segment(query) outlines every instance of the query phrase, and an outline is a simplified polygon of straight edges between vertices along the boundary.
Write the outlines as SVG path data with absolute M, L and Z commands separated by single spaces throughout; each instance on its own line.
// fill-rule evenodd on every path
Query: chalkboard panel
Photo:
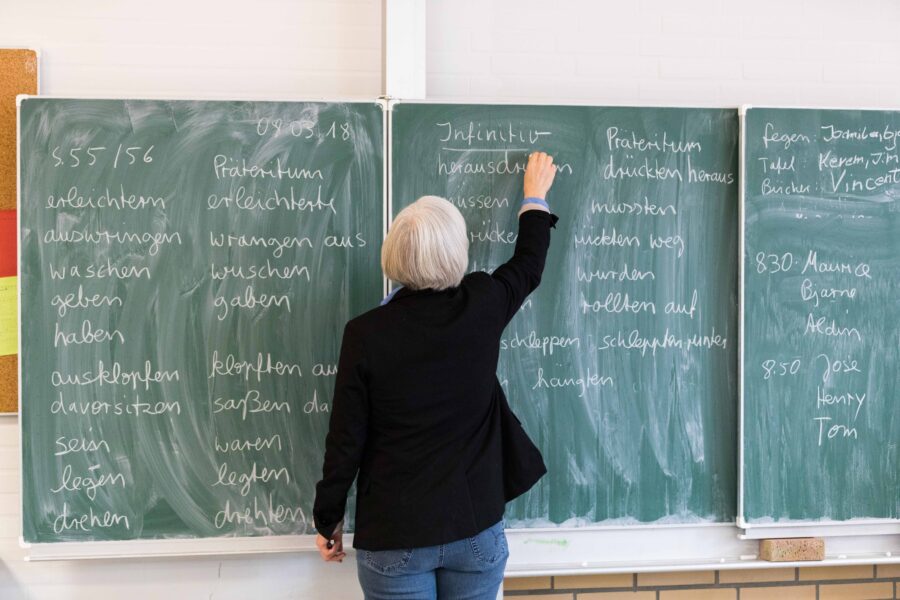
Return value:
M 742 518 L 751 523 L 808 520 L 842 521 L 867 518 L 895 519 L 900 517 L 900 234 L 900 112 L 751 108 L 745 115 L 744 248 L 744 327 L 742 461 Z
M 548 200 L 559 217 L 542 283 L 510 325 L 502 338 L 499 376 L 514 409 L 544 454 L 550 471 L 534 489 L 508 506 L 509 527 L 574 526 L 596 523 L 727 521 L 735 516 L 736 483 L 738 164 L 738 123 L 736 110 L 701 109 L 421 104 L 397 104 L 392 111 L 392 201 L 394 213 L 423 194 L 443 195 L 459 207 L 469 226 L 471 269 L 493 270 L 511 255 L 516 237 L 516 214 L 522 193 L 521 181 L 527 154 L 532 148 L 552 152 L 560 169 Z
M 378 262 L 383 210 L 382 110 L 375 104 L 81 100 L 31 98 L 20 106 L 23 510 L 25 540 L 39 542 L 310 533 L 314 482 L 319 478 L 336 363 L 344 322 L 380 300 L 382 284 Z

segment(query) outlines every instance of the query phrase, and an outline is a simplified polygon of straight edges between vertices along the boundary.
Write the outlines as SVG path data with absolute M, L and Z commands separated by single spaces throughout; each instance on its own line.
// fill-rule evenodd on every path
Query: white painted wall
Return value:
M 63 0 L 0 0 L 0 47 L 21 45 L 41 48 L 42 93 L 60 95 L 103 95 L 152 97 L 253 98 L 270 99 L 356 96 L 370 98 L 379 95 L 381 87 L 381 0 L 185 0 L 89 0 L 74 2 Z
M 495 99 L 540 102 L 569 101 L 625 104 L 730 105 L 744 104 L 900 106 L 900 2 L 886 0 L 598 0 L 427 0 L 427 82 L 429 97 Z M 379 0 L 39 0 L 0 0 L 0 45 L 40 47 L 43 94 L 160 97 L 300 99 L 326 97 L 373 98 L 381 92 L 381 9 Z M 341 565 L 322 565 L 314 555 L 261 556 L 223 559 L 157 559 L 145 561 L 25 563 L 17 542 L 19 513 L 17 420 L 0 417 L 0 598 L 70 599 L 293 598 L 340 600 L 360 597 L 352 556 Z
M 900 2 L 889 0 L 428 0 L 428 93 L 430 97 L 496 99 L 539 102 L 567 101 L 584 103 L 736 106 L 745 103 L 791 105 L 871 106 L 900 107 Z

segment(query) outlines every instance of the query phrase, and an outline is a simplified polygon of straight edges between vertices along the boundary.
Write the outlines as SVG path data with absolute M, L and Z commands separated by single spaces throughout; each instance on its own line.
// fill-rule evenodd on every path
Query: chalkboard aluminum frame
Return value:
M 281 535 L 248 537 L 170 538 L 120 541 L 62 542 L 38 543 L 26 542 L 24 538 L 24 506 L 18 522 L 19 546 L 27 551 L 26 561 L 85 559 L 104 559 L 162 557 L 216 556 L 279 553 L 302 551 L 317 551 L 314 535 Z M 382 188 L 382 211 L 385 215 L 388 208 L 387 199 L 388 191 L 386 174 L 389 169 L 387 150 L 388 131 L 387 101 L 384 97 L 366 98 L 263 99 L 248 97 L 216 97 L 128 96 L 112 97 L 104 95 L 93 96 L 39 95 L 17 95 L 16 100 L 17 205 L 22 206 L 21 102 L 30 98 L 69 100 L 127 100 L 241 102 L 289 102 L 374 104 L 382 108 L 382 153 L 383 157 Z M 23 488 L 24 464 L 22 420 L 18 418 L 19 437 L 18 448 L 20 497 L 24 503 Z M 21 311 L 21 279 L 17 279 L 18 350 L 20 355 L 22 350 Z M 20 411 L 22 403 L 22 361 L 18 362 L 18 390 Z M 17 228 L 16 247 L 19 258 L 21 223 L 22 211 L 17 209 Z M 347 534 L 345 544 L 350 547 L 354 536 Z M 19 415 L 19 413 L 4 413 L 4 415 Z M 384 233 L 387 227 L 382 218 Z
M 740 250 L 739 275 L 738 378 L 739 401 L 738 414 L 738 504 L 736 520 L 737 526 L 743 530 L 742 539 L 759 539 L 785 537 L 862 536 L 900 535 L 900 519 L 852 519 L 843 521 L 827 520 L 804 521 L 796 520 L 776 521 L 761 523 L 750 522 L 744 516 L 744 366 L 745 332 L 743 299 L 745 291 L 745 189 L 746 115 L 749 110 L 760 109 L 886 111 L 898 111 L 898 108 L 866 108 L 795 106 L 786 107 L 744 104 L 739 109 L 739 246 Z

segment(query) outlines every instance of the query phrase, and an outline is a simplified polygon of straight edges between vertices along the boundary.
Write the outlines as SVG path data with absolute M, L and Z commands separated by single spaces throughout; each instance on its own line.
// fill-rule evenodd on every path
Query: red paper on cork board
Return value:
M 0 277 L 13 276 L 17 274 L 16 245 L 16 210 L 0 211 Z

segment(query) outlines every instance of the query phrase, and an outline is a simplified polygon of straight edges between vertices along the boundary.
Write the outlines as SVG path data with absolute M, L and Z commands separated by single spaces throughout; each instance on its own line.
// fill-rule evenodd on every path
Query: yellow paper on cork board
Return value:
M 17 305 L 17 276 L 0 278 L 0 356 L 13 354 L 17 354 L 18 348 Z

